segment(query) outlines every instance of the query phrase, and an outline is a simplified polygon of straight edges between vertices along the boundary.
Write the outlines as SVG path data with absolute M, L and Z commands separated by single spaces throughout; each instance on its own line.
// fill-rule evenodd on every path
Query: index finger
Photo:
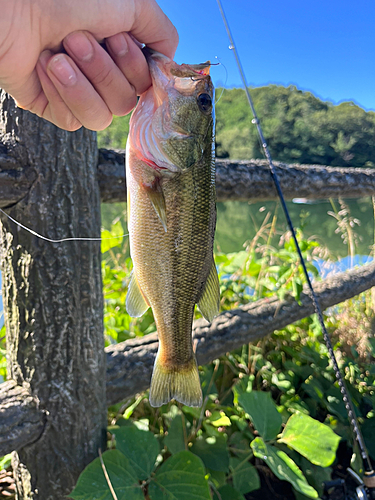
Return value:
M 155 0 L 137 0 L 135 3 L 135 13 L 133 25 L 129 31 L 138 41 L 159 52 L 160 52 L 173 59 L 175 52 L 177 48 L 179 39 L 177 31 L 173 24 L 161 9 Z

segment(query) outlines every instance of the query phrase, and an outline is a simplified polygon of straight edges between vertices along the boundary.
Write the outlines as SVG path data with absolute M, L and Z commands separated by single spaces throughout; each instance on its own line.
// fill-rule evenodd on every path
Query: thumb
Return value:
M 139 42 L 143 43 L 153 49 L 164 54 L 173 59 L 177 47 L 179 38 L 176 28 L 154 0 L 137 0 L 135 3 L 135 12 L 134 21 L 129 31 Z

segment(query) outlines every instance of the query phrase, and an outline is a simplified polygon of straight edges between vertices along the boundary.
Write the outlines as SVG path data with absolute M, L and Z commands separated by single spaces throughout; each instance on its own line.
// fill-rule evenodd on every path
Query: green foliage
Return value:
M 126 149 L 126 142 L 129 131 L 129 127 L 130 115 L 126 115 L 128 116 L 120 117 L 114 116 L 112 122 L 110 126 L 104 130 L 98 133 L 98 148 L 117 149 Z
M 184 417 L 182 413 L 178 413 L 172 420 L 168 429 L 168 433 L 165 437 L 164 442 L 171 454 L 175 454 L 181 451 L 186 450 L 187 446 L 187 437 L 186 430 L 184 422 Z
M 375 112 L 367 112 L 352 102 L 347 102 L 337 105 L 321 101 L 309 92 L 300 91 L 294 86 L 285 87 L 273 85 L 251 89 L 254 105 L 261 122 L 268 145 L 274 158 L 280 161 L 341 166 L 375 166 L 375 142 L 374 138 L 375 124 Z M 217 157 L 242 159 L 263 158 L 255 128 L 251 125 L 251 113 L 246 101 L 245 92 L 241 89 L 225 89 L 221 98 L 216 107 L 216 127 Z
M 103 254 L 109 251 L 115 247 L 117 247 L 121 245 L 123 241 L 124 230 L 120 220 L 118 219 L 111 224 L 111 230 L 103 230 L 101 234 L 102 241 L 101 242 L 101 251 Z
M 234 308 L 241 304 L 264 297 L 278 296 L 281 300 L 291 298 L 299 301 L 305 279 L 293 241 L 287 233 L 284 238 L 282 246 L 278 248 L 272 247 L 269 243 L 272 234 L 269 232 L 266 246 L 255 248 L 253 242 L 249 244 L 246 250 L 235 253 L 225 254 L 216 254 L 215 261 L 218 266 L 221 286 L 222 309 L 229 309 Z M 313 262 L 314 250 L 320 245 L 317 241 L 304 239 L 301 229 L 296 232 L 307 269 L 314 277 L 318 278 L 318 271 Z M 263 230 L 263 225 L 258 231 L 258 236 Z
M 135 475 L 138 481 L 131 485 L 142 498 L 184 500 L 194 491 L 196 498 L 245 499 L 244 495 L 259 488 L 262 467 L 267 466 L 276 477 L 291 484 L 297 497 L 318 498 L 322 493 L 321 482 L 330 478 L 340 439 L 351 447 L 349 424 L 317 319 L 312 316 L 274 333 L 271 338 L 261 340 L 258 344 L 245 346 L 200 369 L 204 401 L 202 409 L 168 403 L 159 409 L 150 408 L 146 394 L 128 402 L 125 408 L 110 408 L 110 419 L 119 426 L 109 429 L 115 437 L 117 447 L 102 456 L 108 461 L 108 475 L 117 482 L 116 471 L 111 470 L 110 453 L 116 452 L 116 464 L 120 453 L 126 460 L 121 462 L 127 480 L 112 487 L 120 489 L 130 487 L 126 481 Z M 258 235 L 244 250 L 235 254 L 218 254 L 216 258 L 221 284 L 221 306 L 224 311 L 261 298 L 277 295 L 286 300 L 300 300 L 304 280 L 293 243 L 287 234 L 282 236 L 279 247 L 268 244 L 275 225 L 266 223 L 259 228 Z M 363 425 L 365 438 L 372 438 L 374 430 L 375 398 L 374 394 L 375 370 L 371 358 L 350 358 L 342 352 L 339 359 L 360 421 Z M 131 268 L 124 246 L 108 248 L 103 264 L 106 278 L 105 311 L 126 316 L 124 305 Z M 297 234 L 310 272 L 319 279 L 312 259 L 320 248 L 316 240 L 306 239 L 299 228 Z M 124 324 L 128 325 L 127 336 L 141 335 L 155 328 L 152 319 L 143 326 L 141 321 L 128 318 Z M 367 299 L 359 299 L 350 307 L 357 310 L 361 320 L 371 314 Z M 331 332 L 337 327 L 336 312 L 325 317 Z M 122 328 L 112 334 L 106 322 L 106 336 L 117 342 Z M 98 468 L 95 481 L 101 476 L 101 489 L 106 483 L 104 473 L 100 476 Z M 368 348 L 375 348 L 369 340 Z M 342 345 L 336 340 L 336 349 Z M 80 481 L 88 474 L 85 470 Z
M 162 466 L 156 472 L 154 477 L 149 486 L 149 496 L 151 500 L 191 500 L 191 498 L 199 500 L 210 500 L 211 496 L 203 465 L 199 458 L 188 451 L 181 451 L 162 464 Z
M 153 470 L 156 459 L 159 452 L 159 445 L 155 438 L 154 434 L 148 431 L 143 431 L 134 426 L 126 426 L 111 430 L 116 438 L 117 448 L 120 451 L 128 458 L 131 465 L 134 469 L 137 475 L 140 480 L 146 480 L 150 475 Z
M 128 459 L 120 452 L 116 450 L 110 450 L 103 454 L 103 462 L 111 484 L 117 496 L 118 500 L 126 500 L 130 498 L 133 500 L 140 500 L 144 497 L 135 471 L 130 464 Z M 70 496 L 73 500 L 113 500 L 113 497 L 104 474 L 102 466 L 99 457 L 89 464 L 79 478 L 76 486 Z
M 8 454 L 3 457 L 0 458 L 0 470 L 6 469 L 10 467 L 11 463 L 11 454 Z
M 230 459 L 230 465 L 231 475 L 233 482 L 234 488 L 239 492 L 245 494 L 260 488 L 260 482 L 258 473 L 255 467 L 250 463 L 246 460 L 241 460 L 235 457 Z
M 113 500 L 110 486 L 119 500 L 126 500 L 130 498 L 135 500 L 142 499 L 147 491 L 149 500 L 189 500 L 193 497 L 199 500 L 211 500 L 208 483 L 203 465 L 200 459 L 189 451 L 180 451 L 159 467 L 156 459 L 159 452 L 159 446 L 155 436 L 147 430 L 140 430 L 132 425 L 112 430 L 116 438 L 117 449 L 109 450 L 103 454 L 103 465 L 99 458 L 93 461 L 82 473 L 74 490 L 69 496 L 75 500 Z
M 245 392 L 239 396 L 238 401 L 239 405 L 244 409 L 249 416 L 255 428 L 265 440 L 274 440 L 280 431 L 282 422 L 282 418 L 278 411 L 276 406 L 271 397 L 270 393 L 258 391 L 249 392 Z
M 274 446 L 266 444 L 262 438 L 258 437 L 252 441 L 251 446 L 255 456 L 265 461 L 272 471 L 279 479 L 289 481 L 297 491 L 310 498 L 318 498 L 318 493 L 313 487 L 308 484 L 306 478 L 293 460 L 284 452 Z
M 273 85 L 251 89 L 253 101 L 274 159 L 280 161 L 341 166 L 366 166 L 371 167 L 375 165 L 375 113 L 371 111 L 367 112 L 352 102 L 345 102 L 338 105 L 322 101 L 309 92 L 301 91 L 294 86 L 285 87 Z M 240 159 L 263 158 L 255 128 L 251 122 L 251 112 L 246 100 L 245 92 L 241 89 L 224 89 L 222 96 L 216 105 L 216 152 L 218 157 L 225 158 Z M 126 140 L 129 129 L 129 116 L 123 118 L 115 117 L 111 126 L 98 134 L 99 147 L 114 148 L 125 148 Z M 221 94 L 222 89 L 217 89 L 217 95 Z
M 229 469 L 229 455 L 226 443 L 226 437 L 219 433 L 216 436 L 202 435 L 197 438 L 191 449 L 192 452 L 201 458 L 206 467 L 214 471 L 218 471 L 227 472 Z
M 336 434 L 327 426 L 314 419 L 309 416 L 301 413 L 291 415 L 278 441 L 287 445 L 301 454 L 314 464 L 323 467 L 327 467 L 331 465 L 335 459 L 337 446 L 341 438 Z M 318 449 L 316 445 L 317 440 L 320 444 Z
M 232 487 L 228 484 L 226 484 L 218 489 L 218 490 L 214 492 L 213 500 L 244 500 L 244 496 L 237 490 Z

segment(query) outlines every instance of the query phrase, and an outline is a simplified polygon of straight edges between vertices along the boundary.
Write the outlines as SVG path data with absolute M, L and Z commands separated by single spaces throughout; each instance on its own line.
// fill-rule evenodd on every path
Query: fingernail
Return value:
M 112 51 L 115 55 L 120 57 L 126 55 L 128 51 L 128 43 L 123 33 L 119 33 L 107 39 L 106 42 L 109 46 Z
M 64 46 L 68 46 L 72 54 L 79 60 L 86 62 L 90 61 L 92 58 L 94 53 L 92 44 L 88 38 L 84 33 L 79 32 L 75 32 L 67 36 L 64 40 Z
M 62 85 L 69 86 L 73 86 L 77 80 L 77 76 L 73 68 L 63 54 L 59 54 L 52 58 L 52 59 L 48 65 L 49 69 L 59 81 Z

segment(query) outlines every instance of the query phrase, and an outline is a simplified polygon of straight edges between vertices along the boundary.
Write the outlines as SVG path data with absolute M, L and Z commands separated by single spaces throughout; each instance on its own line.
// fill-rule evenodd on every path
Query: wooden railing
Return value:
M 156 333 L 103 349 L 103 309 L 100 270 L 100 244 L 91 242 L 67 242 L 58 245 L 38 239 L 0 215 L 0 249 L 8 360 L 8 381 L 0 385 L 0 455 L 14 451 L 13 464 L 19 498 L 62 500 L 71 490 L 83 468 L 96 456 L 98 448 L 105 446 L 106 407 L 147 388 L 157 348 Z M 16 108 L 12 100 L 2 93 L 0 112 L 0 207 L 19 222 L 50 238 L 100 236 L 100 202 L 125 201 L 124 152 L 97 150 L 95 134 L 83 129 L 73 133 L 63 131 L 27 112 Z M 193 326 L 199 364 L 206 363 L 245 343 L 251 342 L 312 313 L 313 308 L 308 294 L 302 294 L 300 306 L 292 297 L 265 299 L 219 315 L 211 324 L 199 319 Z M 375 194 L 375 170 L 276 164 L 286 198 L 356 197 Z M 277 198 L 268 169 L 263 161 L 238 162 L 217 160 L 217 200 L 267 200 Z M 330 307 L 375 285 L 375 262 L 329 278 L 314 285 L 322 308 Z

